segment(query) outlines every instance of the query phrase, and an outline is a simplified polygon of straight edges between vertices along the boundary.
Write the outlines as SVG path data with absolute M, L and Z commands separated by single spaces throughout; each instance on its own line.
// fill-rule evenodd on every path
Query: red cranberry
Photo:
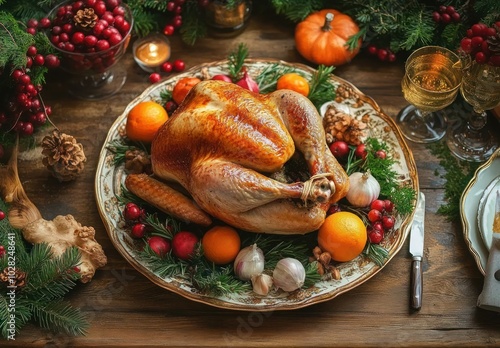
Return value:
M 101 18 L 102 19 L 106 21 L 111 25 L 113 25 L 115 19 L 112 13 L 108 11 L 104 13 Z
M 26 28 L 26 32 L 29 34 L 34 36 L 35 34 L 36 36 L 36 29 L 34 28 Z
M 108 10 L 112 10 L 120 5 L 121 1 L 119 0 L 106 0 L 106 3 Z
M 173 35 L 175 30 L 174 26 L 172 25 L 166 25 L 163 30 L 163 33 L 167 36 Z
M 106 40 L 100 39 L 102 40 L 98 40 L 96 44 L 96 49 L 99 51 L 104 51 L 110 48 L 110 43 Z
M 37 48 L 33 45 L 29 47 L 28 46 L 27 55 L 32 57 L 36 55 L 37 53 Z
M 62 26 L 62 31 L 69 34 L 70 33 L 71 33 L 73 29 L 73 25 L 69 23 L 67 23 Z
M 118 15 L 125 16 L 125 14 L 126 12 L 124 7 L 122 6 L 119 6 L 115 7 L 112 11 L 113 15 L 117 16 Z
M 134 238 L 143 238 L 145 235 L 146 229 L 146 225 L 142 223 L 138 223 L 133 226 L 132 225 L 131 233 Z
M 4 211 L 0 210 L 0 220 L 1 220 L 5 219 L 6 215 Z M 0 150 L 1 154 L 0 158 L 3 157 L 4 153 L 3 146 L 0 145 Z M 3 250 L 4 250 L 3 246 L 2 249 Z
M 108 40 L 109 40 L 109 42 L 110 46 L 114 46 L 118 44 L 122 41 L 123 38 L 121 34 L 119 33 L 115 33 L 111 35 Z
M 27 27 L 33 28 L 37 28 L 38 24 L 38 23 L 37 19 L 32 18 L 27 21 Z
M 46 29 L 50 27 L 51 23 L 50 19 L 46 17 L 42 18 L 41 18 L 39 22 L 39 27 L 43 29 Z
M 97 42 L 97 38 L 93 35 L 87 35 L 86 37 L 85 35 L 84 42 L 85 46 L 90 47 L 94 47 Z
M 93 8 L 97 2 L 97 0 L 85 0 L 85 3 L 88 7 L 92 7 Z
M 153 84 L 159 82 L 161 79 L 161 75 L 158 73 L 152 73 L 149 77 L 150 82 Z
M 59 41 L 61 42 L 65 42 L 63 43 L 69 42 L 69 37 L 68 33 L 67 33 L 64 32 L 59 35 Z
M 107 10 L 106 5 L 104 2 L 105 1 L 99 1 L 92 7 L 94 8 L 94 12 L 99 16 L 102 16 L 106 11 Z
M 168 73 L 172 72 L 173 68 L 173 66 L 171 62 L 166 62 L 161 65 L 161 70 Z
M 178 72 L 180 72 L 184 70 L 185 69 L 185 65 L 184 61 L 178 59 L 173 62 L 173 69 Z

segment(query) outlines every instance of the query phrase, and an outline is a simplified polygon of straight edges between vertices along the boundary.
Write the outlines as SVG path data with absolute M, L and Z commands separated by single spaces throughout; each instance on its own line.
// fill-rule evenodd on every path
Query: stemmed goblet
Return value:
M 428 143 L 440 140 L 445 135 L 447 126 L 445 118 L 439 111 L 449 105 L 455 100 L 460 85 L 462 73 L 460 56 L 445 48 L 437 46 L 425 46 L 413 52 L 405 62 L 405 74 L 402 80 L 402 89 L 404 97 L 410 104 L 399 112 L 396 122 L 402 133 L 407 139 L 419 143 Z
M 133 24 L 133 18 L 130 8 L 124 3 L 119 4 L 112 8 L 103 2 L 86 2 L 71 0 L 66 0 L 52 9 L 48 14 L 51 24 L 50 30 L 46 31 L 49 41 L 58 52 L 61 59 L 60 68 L 65 71 L 68 75 L 65 81 L 68 92 L 77 98 L 89 100 L 97 100 L 106 98 L 118 92 L 124 84 L 127 76 L 126 70 L 117 64 L 125 52 L 130 41 Z
M 473 112 L 467 121 L 462 123 L 449 132 L 447 138 L 447 144 L 451 152 L 457 157 L 463 160 L 474 162 L 481 162 L 489 158 L 498 146 L 493 135 L 490 130 L 486 128 L 487 118 L 486 110 L 492 109 L 500 103 L 500 67 L 487 64 L 480 64 L 475 60 L 471 60 L 464 69 L 462 83 L 460 90 L 463 97 L 473 108 Z

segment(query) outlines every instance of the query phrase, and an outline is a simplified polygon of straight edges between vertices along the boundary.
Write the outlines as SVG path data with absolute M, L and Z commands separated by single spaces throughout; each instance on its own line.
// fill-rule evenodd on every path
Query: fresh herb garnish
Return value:
M 228 57 L 229 63 L 228 62 L 229 75 L 234 82 L 240 78 L 241 78 L 242 69 L 244 65 L 244 62 L 248 55 L 248 49 L 246 45 L 242 43 L 240 43 L 237 48 L 237 49 L 231 52 Z
M 325 103 L 331 101 L 335 99 L 335 88 L 331 82 L 329 81 L 330 75 L 333 72 L 334 68 L 333 66 L 328 66 L 320 65 L 317 70 L 315 74 L 314 73 L 310 85 L 310 91 L 308 97 L 318 110 Z

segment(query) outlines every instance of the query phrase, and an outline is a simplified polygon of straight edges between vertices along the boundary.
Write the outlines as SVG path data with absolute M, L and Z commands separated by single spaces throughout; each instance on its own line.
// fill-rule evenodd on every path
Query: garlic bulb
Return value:
M 238 253 L 234 262 L 234 271 L 237 277 L 241 280 L 245 281 L 250 280 L 254 276 L 260 275 L 264 269 L 264 255 L 261 249 L 256 246 L 258 245 L 254 244 L 244 248 Z
M 271 276 L 266 274 L 261 274 L 251 278 L 252 285 L 253 291 L 259 295 L 260 295 L 264 296 L 268 294 L 273 284 L 273 280 Z
M 350 204 L 356 207 L 366 207 L 372 203 L 376 199 L 377 199 L 380 193 L 380 185 L 378 181 L 371 175 L 370 171 L 364 172 L 366 173 L 356 172 L 352 173 L 349 177 L 350 187 L 346 197 Z
M 285 258 L 283 259 L 279 260 L 273 272 L 273 277 L 275 286 L 289 292 L 298 289 L 303 286 L 305 279 L 306 274 L 305 269 L 301 262 L 296 259 L 292 258 Z

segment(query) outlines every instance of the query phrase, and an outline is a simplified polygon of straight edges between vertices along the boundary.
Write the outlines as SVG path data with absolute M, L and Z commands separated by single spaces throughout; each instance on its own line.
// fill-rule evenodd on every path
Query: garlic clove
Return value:
M 278 261 L 278 262 L 273 272 L 273 278 L 275 286 L 289 292 L 296 290 L 300 288 L 304 285 L 305 279 L 306 274 L 305 269 L 301 262 L 296 259 L 292 258 L 285 258 Z
M 251 278 L 252 287 L 254 292 L 259 295 L 266 296 L 269 292 L 273 285 L 273 280 L 271 276 L 266 274 L 261 274 Z

